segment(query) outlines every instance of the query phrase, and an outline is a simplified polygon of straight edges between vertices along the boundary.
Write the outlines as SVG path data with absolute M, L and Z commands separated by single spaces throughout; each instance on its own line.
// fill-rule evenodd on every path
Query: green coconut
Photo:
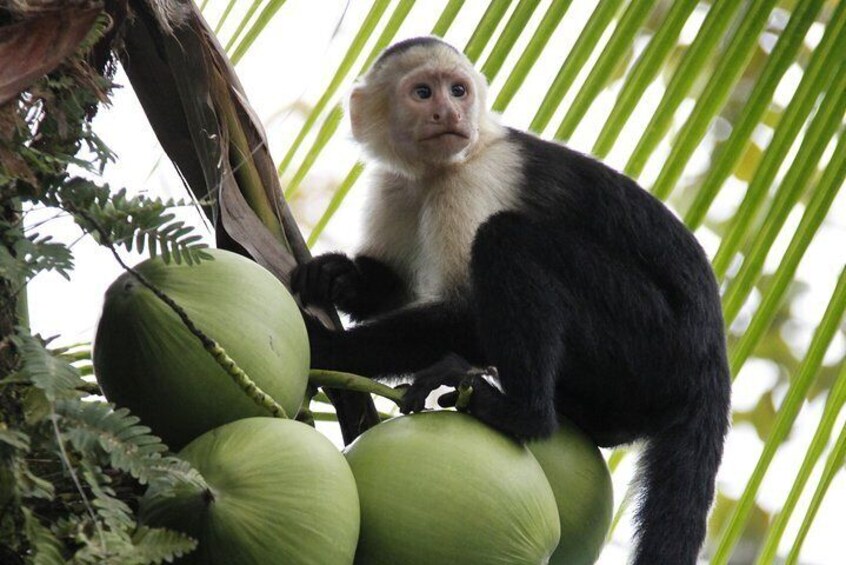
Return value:
M 261 565 L 277 563 L 289 565 L 347 565 L 353 562 L 359 531 L 359 504 L 354 478 L 345 459 L 329 440 L 312 428 L 297 421 L 268 418 L 250 418 L 230 423 L 205 433 L 186 446 L 179 454 L 200 472 L 208 486 L 185 483 L 174 497 L 152 487 L 141 501 L 140 517 L 143 524 L 182 531 L 198 540 L 198 547 L 179 562 L 207 565 Z
M 613 511 L 613 494 L 611 478 L 605 461 L 596 445 L 575 426 L 564 421 L 555 436 L 545 440 L 528 443 L 528 447 L 542 467 L 549 481 L 557 503 L 560 520 L 561 540 L 549 564 L 562 565 L 592 564 L 598 559 L 611 523 Z
M 198 340 L 167 305 L 129 273 L 123 273 L 107 290 L 94 344 L 94 369 L 107 400 L 132 411 L 173 449 L 179 449 L 195 437 L 222 424 L 246 417 L 267 415 L 267 411 L 254 403 L 204 349 Z M 309 351 L 307 333 L 298 307 L 285 287 L 269 272 L 252 261 L 230 252 L 211 249 L 212 259 L 194 265 L 165 263 L 160 259 L 145 260 L 135 268 L 138 272 L 182 307 L 200 330 L 216 341 L 247 375 L 293 417 L 300 407 L 307 382 Z
M 441 411 L 399 417 L 376 426 L 358 438 L 345 452 L 357 483 L 361 505 L 361 533 L 356 559 L 358 564 L 429 565 L 436 563 L 453 563 L 465 565 L 513 565 L 546 563 L 558 543 L 559 522 L 553 493 L 541 467 L 527 449 L 471 417 L 460 413 Z

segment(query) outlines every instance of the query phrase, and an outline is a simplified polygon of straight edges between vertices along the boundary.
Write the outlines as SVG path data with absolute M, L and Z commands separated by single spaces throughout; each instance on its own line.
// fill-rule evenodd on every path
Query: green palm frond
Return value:
M 763 478 L 779 447 L 786 438 L 793 425 L 816 375 L 822 365 L 823 358 L 837 332 L 846 310 L 846 268 L 840 277 L 837 287 L 824 316 L 815 334 L 805 358 L 792 382 L 779 410 L 774 428 L 764 445 L 763 452 L 723 535 L 712 559 L 712 563 L 727 563 L 733 548 L 739 539 Z

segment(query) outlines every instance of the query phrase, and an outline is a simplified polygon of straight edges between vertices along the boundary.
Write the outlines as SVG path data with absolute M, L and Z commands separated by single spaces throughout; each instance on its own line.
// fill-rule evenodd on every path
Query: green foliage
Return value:
M 201 250 L 207 246 L 200 242 L 201 236 L 193 233 L 193 227 L 186 226 L 184 222 L 175 220 L 171 209 L 184 203 L 143 196 L 127 197 L 125 188 L 113 193 L 107 185 L 103 186 L 74 177 L 59 189 L 50 203 L 71 213 L 79 225 L 101 243 L 110 243 L 132 251 L 134 246 L 140 252 L 147 250 L 150 256 L 161 254 L 166 263 L 172 260 L 180 264 L 183 259 L 190 265 L 208 256 Z
M 2 381 L 4 383 L 27 383 L 35 386 L 43 392 L 49 401 L 54 401 L 59 398 L 64 398 L 76 396 L 76 391 L 83 383 L 76 368 L 51 354 L 38 339 L 26 333 L 25 329 L 20 329 L 17 335 L 11 336 L 11 341 L 15 346 L 20 357 L 26 361 L 21 365 L 18 371 Z
M 18 353 L 19 364 L 15 372 L 0 383 L 0 396 L 6 402 L 15 397 L 21 410 L 17 421 L 7 420 L 0 429 L 0 500 L 11 511 L 0 514 L 0 539 L 4 540 L 2 549 L 31 557 L 35 563 L 64 563 L 66 559 L 83 563 L 155 563 L 189 551 L 196 543 L 182 534 L 137 526 L 133 510 L 142 492 L 141 485 L 154 482 L 164 488 L 189 482 L 202 484 L 202 478 L 185 462 L 164 454 L 168 448 L 130 413 L 82 393 L 83 383 L 76 368 L 45 347 L 40 340 L 20 330 L 12 339 Z
M 150 528 L 141 526 L 133 537 L 134 554 L 139 558 L 141 563 L 159 563 L 163 561 L 170 560 L 171 556 L 179 556 L 189 552 L 196 547 L 196 542 L 179 533 L 160 528 Z
M 54 270 L 68 280 L 73 267 L 73 258 L 67 246 L 62 243 L 53 241 L 51 236 L 40 236 L 37 232 L 26 236 L 15 238 L 6 245 L 0 247 L 0 278 L 26 281 L 35 276 L 38 272 Z M 5 234 L 14 233 L 14 228 L 9 222 L 0 222 L 0 232 Z
M 78 452 L 95 452 L 99 450 L 108 457 L 109 466 L 128 473 L 143 484 L 165 480 L 171 476 L 178 477 L 180 481 L 193 482 L 201 480 L 194 470 L 183 461 L 174 457 L 162 457 L 167 448 L 156 436 L 150 435 L 150 427 L 138 425 L 139 419 L 124 408 L 116 409 L 106 403 L 75 400 L 67 400 L 56 404 L 56 413 L 73 425 L 66 435 L 67 439 Z
M 64 563 L 61 550 L 61 545 L 57 538 L 50 529 L 46 527 L 35 517 L 30 509 L 24 507 L 23 514 L 27 537 L 32 545 L 34 555 L 33 562 L 39 565 L 47 565 L 60 564 Z
M 52 349 L 47 341 L 31 333 L 23 319 L 12 333 L 0 324 L 0 442 L 0 563 L 98 563 L 130 564 L 161 563 L 193 550 L 197 542 L 181 533 L 138 525 L 134 514 L 145 484 L 155 483 L 161 493 L 184 483 L 205 484 L 199 474 L 183 461 L 167 454 L 167 447 L 125 409 L 116 409 L 99 398 L 99 388 L 83 375 L 90 374 L 90 350 Z M 52 209 L 52 218 L 70 216 L 85 234 L 110 248 L 159 254 L 166 260 L 196 262 L 206 257 L 199 236 L 173 215 L 172 208 L 182 203 L 143 196 L 129 197 L 125 190 L 113 191 L 97 177 L 114 157 L 89 125 L 99 103 L 106 100 L 112 83 L 89 66 L 84 52 L 94 46 L 107 27 L 95 26 L 96 37 L 88 38 L 79 52 L 46 76 L 33 83 L 13 101 L 0 108 L 0 304 L 22 298 L 26 283 L 41 272 L 54 271 L 69 280 L 75 265 L 70 243 L 24 229 L 24 215 L 38 209 Z

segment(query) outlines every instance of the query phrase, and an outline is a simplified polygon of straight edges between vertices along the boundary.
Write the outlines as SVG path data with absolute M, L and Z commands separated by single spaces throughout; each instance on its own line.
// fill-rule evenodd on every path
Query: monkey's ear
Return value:
M 366 94 L 362 86 L 356 86 L 350 95 L 349 104 L 349 114 L 353 136 L 356 140 L 361 141 L 364 127 L 365 113 L 364 107 Z

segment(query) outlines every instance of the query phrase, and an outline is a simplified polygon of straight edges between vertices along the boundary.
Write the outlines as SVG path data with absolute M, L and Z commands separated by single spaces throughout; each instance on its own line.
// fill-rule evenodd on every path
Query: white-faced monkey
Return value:
M 729 420 L 730 384 L 718 288 L 705 254 L 691 233 L 661 203 L 628 178 L 594 160 L 565 147 L 504 126 L 485 107 L 487 83 L 459 51 L 435 37 L 405 40 L 386 49 L 352 92 L 349 108 L 354 136 L 372 160 L 374 183 L 363 249 L 352 259 L 336 252 L 318 257 L 295 270 L 292 286 L 304 303 L 332 303 L 360 324 L 340 333 L 308 321 L 314 366 L 383 378 L 410 374 L 405 411 L 421 411 L 426 395 L 440 385 L 472 385 L 468 413 L 520 441 L 547 437 L 556 430 L 559 415 L 568 418 L 604 447 L 646 440 L 638 471 L 642 495 L 637 514 L 638 532 L 634 564 L 693 565 L 703 540 Z M 482 377 L 471 366 L 495 366 L 499 382 Z

